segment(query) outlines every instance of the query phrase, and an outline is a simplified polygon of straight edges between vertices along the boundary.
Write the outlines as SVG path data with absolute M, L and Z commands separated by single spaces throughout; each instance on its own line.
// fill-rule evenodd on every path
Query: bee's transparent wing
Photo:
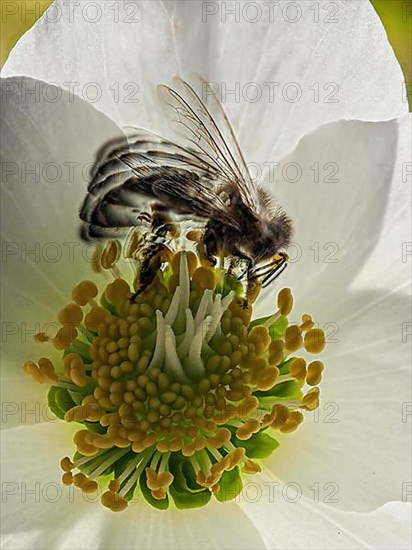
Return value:
M 261 209 L 257 189 L 252 180 L 233 129 L 218 98 L 213 94 L 214 109 L 217 118 L 214 118 L 201 98 L 191 85 L 177 77 L 174 82 L 176 89 L 163 85 L 159 86 L 159 91 L 164 102 L 172 112 L 173 121 L 178 122 L 183 129 L 186 139 L 204 160 L 222 173 L 226 180 L 235 186 L 243 203 L 256 213 Z M 208 85 L 204 80 L 203 84 Z
M 88 186 L 88 192 L 80 211 L 80 217 L 85 223 L 83 230 L 83 237 L 106 237 L 119 234 L 119 228 L 128 228 L 139 224 L 139 214 L 154 204 L 160 204 L 177 215 L 202 220 L 217 216 L 225 223 L 234 226 L 238 225 L 215 190 L 220 172 L 201 158 L 197 152 L 186 149 L 157 135 L 142 129 L 134 128 L 129 130 L 128 135 L 110 142 L 99 151 L 96 162 L 92 170 L 92 178 Z

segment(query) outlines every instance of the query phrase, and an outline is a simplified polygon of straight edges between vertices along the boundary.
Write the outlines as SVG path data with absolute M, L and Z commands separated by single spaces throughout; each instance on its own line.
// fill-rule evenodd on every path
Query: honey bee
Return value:
M 192 85 L 180 79 L 176 79 L 174 88 L 163 85 L 158 87 L 164 103 L 172 112 L 176 123 L 183 132 L 185 142 L 181 145 L 142 129 L 129 126 L 125 137 L 111 141 L 100 150 L 93 168 L 87 194 L 80 211 L 80 217 L 83 222 L 81 235 L 86 240 L 117 237 L 132 227 L 141 224 L 143 219 L 150 220 L 153 242 L 160 242 L 166 235 L 174 221 L 187 220 L 200 223 L 202 227 L 202 243 L 206 256 L 213 265 L 217 257 L 230 258 L 231 266 L 244 265 L 242 277 L 246 276 L 248 281 L 259 279 L 265 287 L 286 268 L 288 256 L 281 250 L 288 247 L 292 233 L 292 221 L 266 191 L 253 182 L 233 129 L 218 99 L 213 96 L 215 119 Z M 151 258 L 146 258 L 141 271 L 143 275 L 150 271 Z M 150 248 L 155 255 L 156 246 Z

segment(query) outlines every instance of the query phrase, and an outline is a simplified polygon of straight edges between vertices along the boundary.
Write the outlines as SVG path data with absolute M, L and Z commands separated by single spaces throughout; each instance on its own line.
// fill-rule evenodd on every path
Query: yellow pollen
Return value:
M 72 324 L 68 324 L 61 327 L 52 342 L 54 346 L 57 350 L 63 350 L 67 349 L 70 345 L 77 337 L 78 333 L 76 329 Z
M 318 387 L 313 387 L 315 388 L 310 389 L 307 394 L 303 397 L 302 402 L 302 408 L 309 410 L 315 410 L 319 405 L 319 394 L 320 392 Z
M 114 305 L 122 303 L 129 298 L 131 294 L 129 286 L 125 280 L 121 279 L 115 279 L 112 283 L 108 285 L 105 292 L 105 296 L 110 303 Z
M 301 328 L 297 325 L 291 325 L 286 329 L 285 336 L 285 346 L 288 351 L 292 352 L 296 351 L 302 347 L 303 341 L 302 336 L 302 332 Z
M 28 361 L 24 364 L 23 368 L 25 373 L 29 375 L 35 382 L 40 383 L 40 384 L 44 382 L 44 378 L 42 374 L 40 372 L 38 365 L 37 365 L 32 361 Z
M 261 469 L 260 465 L 253 461 L 249 459 L 245 461 L 242 471 L 247 474 L 253 474 L 260 473 Z
M 67 305 L 64 309 L 59 312 L 58 316 L 58 320 L 62 325 L 69 324 L 76 326 L 80 324 L 82 320 L 83 316 L 83 312 L 80 306 L 76 303 L 72 303 Z
M 200 288 L 205 289 L 209 289 L 213 290 L 216 286 L 216 282 L 214 273 L 212 269 L 203 266 L 199 266 L 201 267 L 197 268 L 193 275 L 193 282 L 199 285 Z
M 92 300 L 96 297 L 98 293 L 98 289 L 95 283 L 91 281 L 86 280 L 81 282 L 72 289 L 72 298 L 74 302 L 80 306 L 85 306 L 88 302 Z
M 291 311 L 293 307 L 293 297 L 290 288 L 284 288 L 279 292 L 277 300 L 277 304 L 280 311 L 281 315 L 288 316 Z
M 326 344 L 324 332 L 322 329 L 314 328 L 305 333 L 304 342 L 304 346 L 306 350 L 311 353 L 316 354 L 320 353 L 325 348 Z
M 322 377 L 322 373 L 324 369 L 324 364 L 320 361 L 314 361 L 309 364 L 307 371 L 306 381 L 308 385 L 313 386 L 317 386 L 321 381 Z
M 120 257 L 121 245 L 119 241 L 113 240 L 107 241 L 107 243 L 102 253 L 101 259 L 100 259 L 102 268 L 107 270 L 112 269 L 118 261 Z
M 120 496 L 114 491 L 110 490 L 102 494 L 101 500 L 102 504 L 113 512 L 117 512 L 125 510 L 127 508 L 128 504 L 127 500 L 124 497 Z
M 294 360 L 293 361 L 290 366 L 290 372 L 291 376 L 297 380 L 301 381 L 305 380 L 306 376 L 306 362 L 303 358 L 298 358 Z
M 311 316 L 307 314 L 303 314 L 302 317 L 302 322 L 300 326 L 300 327 L 304 332 L 314 327 L 314 323 Z

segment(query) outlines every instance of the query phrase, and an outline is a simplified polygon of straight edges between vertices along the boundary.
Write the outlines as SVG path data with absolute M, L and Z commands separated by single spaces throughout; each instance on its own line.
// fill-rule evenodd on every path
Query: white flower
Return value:
M 2 394 L 3 408 L 3 532 L 5 548 L 406 548 L 409 543 L 410 455 L 410 364 L 408 291 L 410 258 L 410 120 L 403 97 L 401 72 L 379 21 L 368 2 L 276 3 L 234 3 L 170 2 L 100 2 L 73 4 L 57 1 L 17 45 L 3 70 L 2 147 L 3 164 L 2 221 L 4 289 Z M 119 133 L 121 124 L 133 124 L 162 133 L 168 133 L 154 94 L 155 86 L 178 74 L 190 79 L 194 71 L 216 85 L 247 159 L 263 169 L 262 180 L 295 221 L 296 245 L 289 250 L 293 259 L 280 284 L 292 287 L 300 307 L 311 311 L 329 336 L 321 409 L 292 436 L 282 439 L 282 444 L 237 503 L 211 504 L 201 510 L 157 512 L 142 504 L 115 515 L 60 488 L 59 458 L 72 452 L 72 427 L 46 418 L 44 388 L 30 384 L 20 370 L 24 361 L 34 354 L 30 331 L 38 333 L 65 303 L 68 290 L 85 275 L 76 214 L 86 188 L 85 168 L 105 141 Z M 273 311 L 273 289 L 259 302 L 258 315 Z M 254 91 L 263 95 L 259 101 L 252 101 Z

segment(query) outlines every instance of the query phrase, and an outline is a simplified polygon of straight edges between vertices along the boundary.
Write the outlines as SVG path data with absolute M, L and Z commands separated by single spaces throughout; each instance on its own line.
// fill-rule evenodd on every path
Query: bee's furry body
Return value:
M 127 137 L 115 140 L 100 151 L 80 214 L 83 224 L 82 235 L 85 239 L 117 236 L 132 226 L 139 225 L 142 212 L 151 211 L 152 228 L 155 235 L 164 236 L 173 218 L 200 221 L 204 225 L 203 240 L 208 258 L 221 255 L 246 262 L 249 275 L 254 265 L 270 260 L 279 250 L 288 246 L 293 226 L 288 217 L 279 207 L 275 207 L 269 194 L 252 182 L 238 144 L 228 146 L 219 128 L 201 100 L 189 85 L 182 82 L 185 92 L 190 95 L 188 101 L 170 88 L 164 88 L 179 119 L 191 137 L 189 146 L 182 146 L 147 131 L 136 129 Z M 233 130 L 229 127 L 231 138 L 235 140 Z M 229 124 L 222 109 L 225 124 Z

